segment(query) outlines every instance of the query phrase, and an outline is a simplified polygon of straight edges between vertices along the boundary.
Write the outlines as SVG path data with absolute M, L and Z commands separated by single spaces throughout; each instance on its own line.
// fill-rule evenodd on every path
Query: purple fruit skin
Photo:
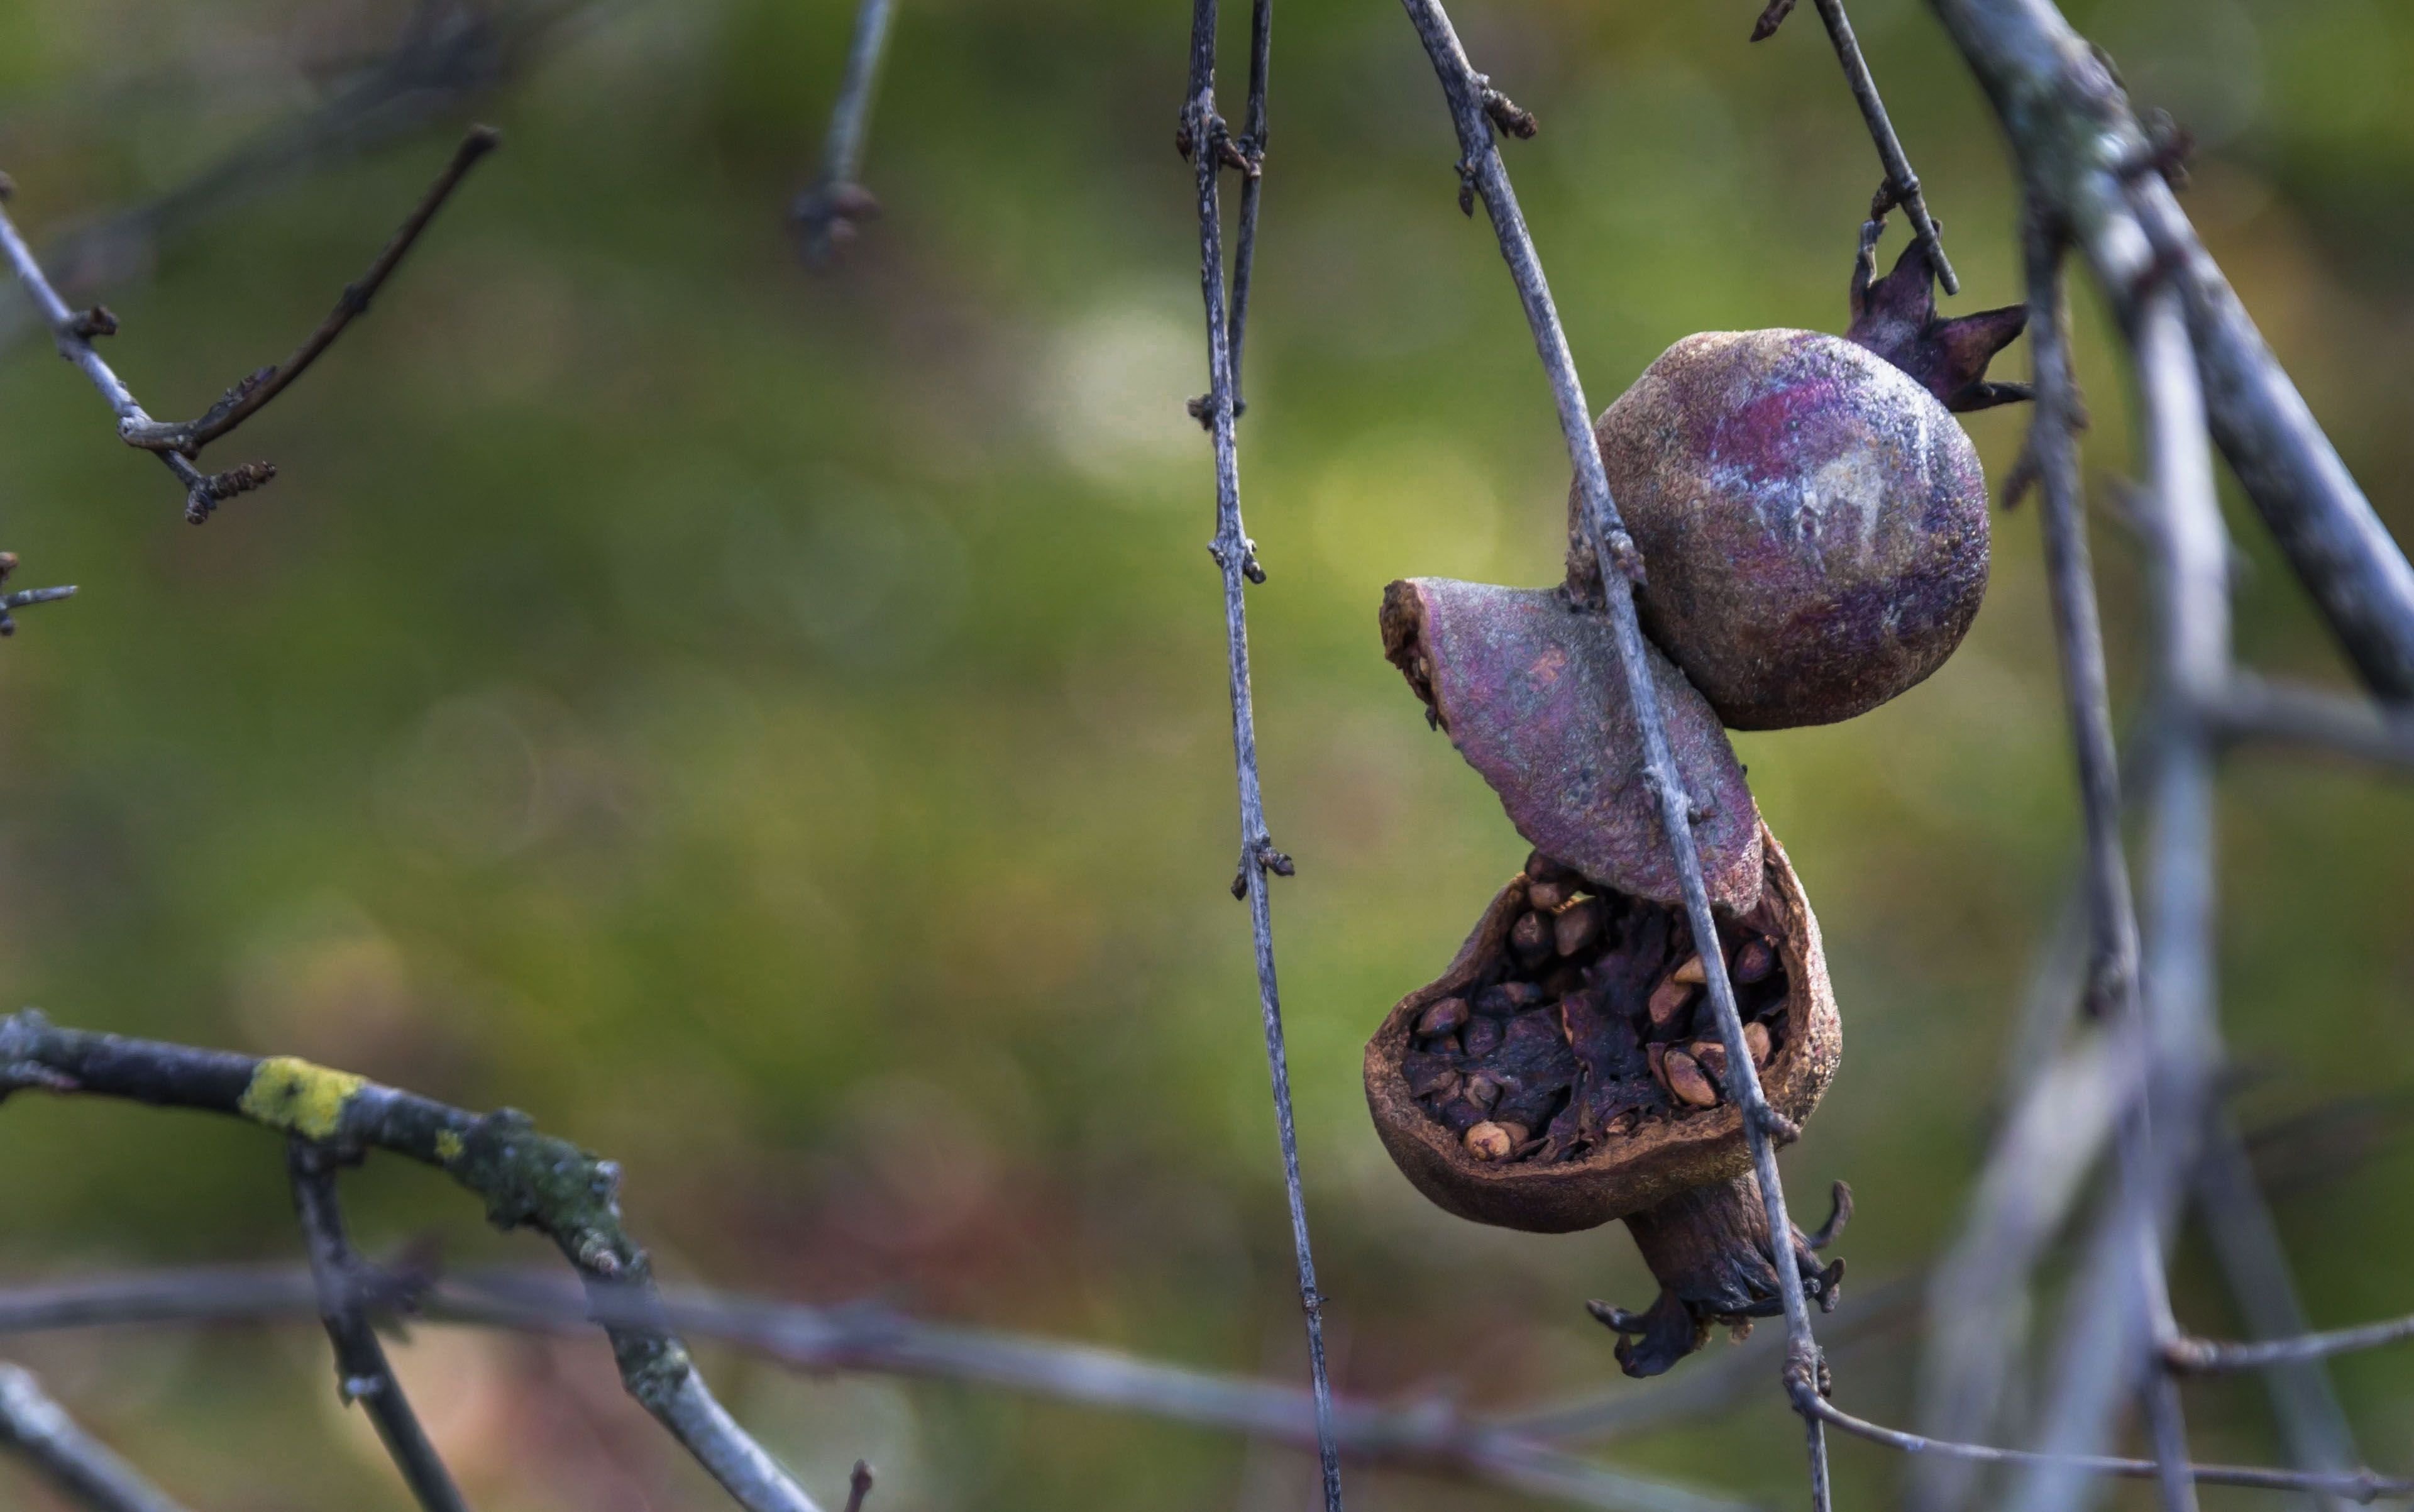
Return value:
M 1560 590 L 1527 590 L 1420 577 L 1390 584 L 1380 617 L 1387 653 L 1434 711 L 1454 745 L 1499 796 L 1512 822 L 1529 844 L 1600 886 L 1679 907 L 1684 894 L 1663 831 L 1657 795 L 1642 778 L 1642 740 L 1605 616 L 1573 608 Z M 1764 874 L 1760 819 L 1751 790 L 1715 713 L 1672 665 L 1647 647 L 1645 651 L 1678 774 L 1700 809 L 1692 835 L 1712 905 L 1734 915 L 1748 912 L 1758 901 Z
M 1693 335 L 1670 347 L 1597 422 L 1595 431 L 1616 505 L 1643 556 L 1647 579 L 1637 597 L 1646 632 L 1680 666 L 1731 728 L 1779 728 L 1840 721 L 1866 711 L 1927 678 L 1956 648 L 1982 600 L 1989 569 L 1989 503 L 1978 455 L 1952 414 L 1920 384 L 1874 353 L 1832 335 L 1783 329 Z M 1600 573 L 1572 495 L 1570 586 L 1582 601 L 1599 602 Z

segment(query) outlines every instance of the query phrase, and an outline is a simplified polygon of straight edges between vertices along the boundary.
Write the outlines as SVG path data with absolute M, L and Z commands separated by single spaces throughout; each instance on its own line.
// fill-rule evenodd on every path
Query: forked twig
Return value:
M 461 1493 L 416 1416 L 375 1332 L 363 1293 L 365 1264 L 355 1255 L 347 1234 L 336 1187 L 338 1159 L 335 1151 L 296 1135 L 289 1141 L 288 1161 L 297 1210 L 307 1246 L 312 1280 L 321 1321 L 333 1346 L 340 1393 L 347 1403 L 364 1406 L 395 1464 L 425 1512 L 468 1512 Z
M 497 143 L 493 130 L 481 126 L 470 132 L 433 187 L 359 282 L 348 287 L 334 311 L 282 367 L 256 371 L 195 421 L 162 423 L 150 416 L 93 345 L 94 338 L 116 333 L 116 319 L 102 306 L 79 313 L 68 308 L 5 210 L 0 208 L 0 247 L 50 327 L 61 354 L 79 367 L 118 417 L 120 440 L 156 455 L 186 489 L 186 519 L 203 524 L 222 501 L 261 487 L 276 474 L 273 464 L 248 462 L 206 475 L 192 464 L 202 445 L 231 431 L 299 376 L 364 308 L 469 168 Z
M 14 1449 L 65 1497 L 97 1512 L 185 1512 L 182 1507 L 119 1456 L 85 1432 L 42 1388 L 29 1370 L 0 1361 L 0 1448 Z
M 538 1133 L 526 1115 L 509 1108 L 482 1115 L 291 1057 L 261 1057 L 63 1028 L 30 1009 L 0 1019 L 0 1100 L 20 1089 L 117 1098 L 235 1115 L 290 1136 L 363 1149 L 380 1149 L 439 1168 L 484 1204 L 488 1218 L 501 1227 L 531 1226 L 554 1241 L 590 1294 L 652 1295 L 651 1260 L 621 1223 L 618 1202 L 618 1167 L 565 1142 Z M 626 1308 L 605 1327 L 626 1389 L 750 1512 L 819 1512 L 812 1500 L 711 1396 L 681 1341 L 656 1319 L 629 1316 Z
M 1645 567 L 1617 516 L 1593 432 L 1589 409 L 1537 253 L 1495 140 L 1491 85 L 1471 65 L 1439 0 L 1402 0 L 1440 79 L 1458 138 L 1463 205 L 1470 195 L 1482 198 L 1521 300 L 1557 405 L 1601 573 L 1603 604 L 1644 745 L 1642 771 L 1660 804 L 1662 831 L 1673 856 L 1694 939 L 1718 937 L 1691 828 L 1691 801 L 1675 763 L 1643 645 L 1632 589 Z M 1743 1031 L 1724 958 L 1718 951 L 1700 954 L 1728 1064 L 1725 1093 L 1740 1112 L 1774 1241 L 1781 1255 L 1792 1229 L 1775 1158 L 1775 1147 L 1799 1132 L 1766 1101 Z M 1823 1426 L 1808 1404 L 1818 1398 L 1822 1370 L 1798 1266 L 1776 1264 L 1788 1337 L 1782 1379 L 1805 1422 L 1815 1508 L 1825 1512 L 1830 1501 Z
M 766 1302 L 674 1289 L 656 1295 L 624 1287 L 576 1289 L 557 1277 L 517 1272 L 473 1272 L 371 1296 L 380 1310 L 404 1307 L 418 1321 L 580 1336 L 599 1322 L 670 1326 L 803 1372 L 856 1371 L 975 1385 L 1100 1410 L 1220 1430 L 1312 1450 L 1319 1441 L 1313 1395 L 1298 1387 L 1222 1375 L 1082 1344 L 927 1322 L 868 1304 L 826 1307 Z M 1604 1422 L 1590 1399 L 1490 1418 L 1465 1415 L 1455 1398 L 1439 1392 L 1396 1404 L 1344 1400 L 1334 1404 L 1339 1447 L 1353 1460 L 1514 1488 L 1609 1512 L 1743 1512 L 1736 1503 L 1641 1477 L 1557 1449 L 1550 1441 L 1577 1433 L 1597 1437 L 1642 1433 L 1696 1413 L 1703 1404 L 1689 1391 L 1642 1393 L 1615 1422 Z M 311 1278 L 289 1268 L 218 1267 L 146 1272 L 0 1291 L 0 1334 L 128 1324 L 265 1322 L 309 1314 L 317 1306 Z
M 1268 876 L 1292 874 L 1292 862 L 1274 844 L 1267 828 L 1257 750 L 1246 626 L 1245 587 L 1266 577 L 1242 523 L 1236 449 L 1238 295 L 1229 317 L 1221 242 L 1219 177 L 1226 166 L 1240 170 L 1250 187 L 1244 191 L 1244 247 L 1254 250 L 1257 161 L 1232 142 L 1215 106 L 1217 0 L 1195 0 L 1187 89 L 1176 142 L 1195 169 L 1210 391 L 1191 408 L 1212 434 L 1216 490 L 1216 531 L 1209 548 L 1222 574 L 1241 841 L 1234 894 L 1249 905 L 1262 1023 L 1309 1355 L 1324 1505 L 1328 1512 L 1341 1512 L 1342 1495 L 1321 1309 L 1305 1212 L 1271 923 Z M 1271 25 L 1271 0 L 1258 0 L 1253 11 L 1250 122 L 1262 130 Z
M 142 449 L 194 457 L 203 446 L 233 430 L 284 391 L 310 367 L 370 303 L 473 166 L 500 143 L 494 128 L 479 125 L 467 135 L 445 168 L 359 280 L 347 285 L 332 310 L 284 363 L 259 369 L 235 384 L 213 406 L 193 420 L 178 423 L 144 422 L 121 424 L 121 439 Z

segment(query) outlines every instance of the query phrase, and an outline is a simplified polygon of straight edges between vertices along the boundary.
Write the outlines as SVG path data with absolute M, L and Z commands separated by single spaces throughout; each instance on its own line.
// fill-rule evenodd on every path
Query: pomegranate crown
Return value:
M 1933 273 L 1923 243 L 1915 237 L 1885 278 L 1874 279 L 1875 249 L 1884 221 L 1866 222 L 1849 292 L 1853 321 L 1845 338 L 1880 355 L 1929 389 L 1949 411 L 1969 412 L 2031 398 L 2029 384 L 1987 381 L 1986 372 L 1990 359 L 2023 332 L 2028 315 L 2024 306 L 2013 306 L 1947 320 L 1937 317 L 1933 293 Z

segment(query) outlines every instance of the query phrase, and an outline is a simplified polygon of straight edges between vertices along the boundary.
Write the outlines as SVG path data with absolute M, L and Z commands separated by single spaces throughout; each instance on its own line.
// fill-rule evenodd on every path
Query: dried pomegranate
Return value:
M 1681 895 L 1655 798 L 1642 780 L 1639 733 L 1604 617 L 1575 608 L 1563 590 L 1522 590 L 1434 578 L 1397 581 L 1388 586 L 1379 619 L 1387 654 L 1428 708 L 1429 716 L 1498 794 L 1510 817 L 1527 842 L 1602 887 L 1672 906 Z M 1675 667 L 1646 648 L 1671 746 L 1696 812 L 1695 839 L 1710 897 L 1723 910 L 1751 909 L 1761 889 L 1761 828 L 1755 804 L 1716 714 Z
M 1570 1232 L 1624 1219 L 1663 1290 L 1642 1315 L 1595 1304 L 1594 1313 L 1621 1334 L 1616 1355 L 1630 1375 L 1655 1375 L 1701 1344 L 1710 1325 L 1774 1314 L 1780 1306 L 1777 1263 L 1739 1114 L 1722 1090 L 1725 1051 L 1706 996 L 1699 951 L 1682 911 L 1595 884 L 1538 852 L 1498 896 L 1446 972 L 1396 1005 L 1367 1046 L 1363 1073 L 1370 1108 L 1384 1145 L 1413 1184 L 1441 1208 L 1472 1220 L 1535 1232 Z M 1727 961 L 1751 1051 L 1771 1106 L 1796 1122 L 1809 1117 L 1840 1061 L 1840 1030 L 1816 924 L 1784 850 L 1761 826 L 1757 851 L 1764 882 L 1751 909 L 1721 921 L 1717 948 Z M 1789 1235 L 1787 1258 L 1823 1306 L 1833 1307 L 1842 1262 L 1821 1268 L 1810 1253 L 1832 1236 L 1834 1223 L 1814 1239 Z
M 1945 322 L 1935 316 L 1929 262 L 1915 241 L 1884 281 L 1870 282 L 1876 222 L 1870 225 L 1851 289 L 1854 323 L 1846 337 L 1786 329 L 1698 334 L 1675 343 L 1600 418 L 1594 429 L 1615 502 L 1642 556 L 1647 579 L 1636 592 L 1644 628 L 1733 728 L 1771 728 L 1834 722 L 1866 711 L 1928 677 L 1958 645 L 1983 596 L 1989 563 L 1988 496 L 1977 453 L 1951 413 L 2025 397 L 2024 388 L 1984 381 L 1989 358 L 2020 333 L 2025 310 L 2016 307 Z M 1568 586 L 1581 605 L 1601 603 L 1598 563 L 1572 491 Z

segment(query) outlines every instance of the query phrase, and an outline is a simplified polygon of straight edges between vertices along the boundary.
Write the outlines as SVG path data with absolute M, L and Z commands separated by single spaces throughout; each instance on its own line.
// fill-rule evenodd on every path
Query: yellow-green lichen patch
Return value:
M 337 1132 L 346 1102 L 367 1082 L 363 1076 L 324 1067 L 296 1057 L 281 1056 L 261 1060 L 237 1106 L 240 1112 L 256 1122 L 316 1140 L 325 1140 Z
M 450 1130 L 438 1130 L 435 1140 L 435 1146 L 439 1159 L 448 1165 L 460 1158 L 466 1147 L 461 1135 Z

